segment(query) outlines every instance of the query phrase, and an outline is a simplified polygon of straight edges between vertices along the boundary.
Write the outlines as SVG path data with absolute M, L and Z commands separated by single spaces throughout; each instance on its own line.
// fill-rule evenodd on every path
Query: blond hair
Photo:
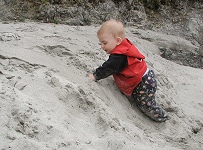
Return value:
M 101 35 L 103 33 L 107 33 L 105 32 L 111 33 L 114 38 L 120 37 L 122 40 L 125 38 L 125 35 L 123 23 L 121 21 L 113 19 L 111 19 L 109 20 L 104 22 L 101 26 L 97 33 L 97 36 Z

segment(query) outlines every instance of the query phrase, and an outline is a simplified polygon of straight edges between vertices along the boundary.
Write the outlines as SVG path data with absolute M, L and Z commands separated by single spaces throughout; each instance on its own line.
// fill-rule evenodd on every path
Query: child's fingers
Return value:
M 95 81 L 95 78 L 93 74 L 89 74 L 88 76 L 90 76 L 88 77 Z

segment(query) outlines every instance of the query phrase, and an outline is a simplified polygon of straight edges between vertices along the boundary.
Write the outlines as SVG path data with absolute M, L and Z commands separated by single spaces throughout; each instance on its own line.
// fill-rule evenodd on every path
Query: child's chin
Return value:
M 110 52 L 112 51 L 106 51 L 108 50 L 104 51 L 108 54 L 112 53 Z

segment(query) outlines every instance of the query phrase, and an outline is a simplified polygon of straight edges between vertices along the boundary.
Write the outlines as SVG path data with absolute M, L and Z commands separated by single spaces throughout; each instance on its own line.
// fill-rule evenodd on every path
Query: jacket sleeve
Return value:
M 127 57 L 126 55 L 118 54 L 112 54 L 108 57 L 110 58 L 101 65 L 103 66 L 98 67 L 94 73 L 93 74 L 96 80 L 99 80 L 105 78 L 109 76 L 117 73 L 123 70 L 127 65 Z

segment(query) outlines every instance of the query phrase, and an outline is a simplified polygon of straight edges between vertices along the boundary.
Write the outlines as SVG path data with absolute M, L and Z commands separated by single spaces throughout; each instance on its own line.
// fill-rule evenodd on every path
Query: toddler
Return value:
M 113 75 L 115 82 L 119 88 L 126 96 L 131 97 L 133 101 L 141 110 L 143 112 L 152 119 L 159 122 L 163 122 L 171 118 L 168 115 L 165 110 L 158 105 L 155 100 L 155 94 L 157 87 L 157 83 L 155 77 L 154 71 L 149 69 L 148 68 L 146 63 L 144 60 L 145 58 L 139 51 L 125 36 L 124 28 L 123 23 L 117 20 L 112 19 L 103 23 L 97 33 L 98 38 L 102 49 L 109 55 L 109 59 L 102 64 L 102 66 L 98 67 L 95 72 L 88 75 L 92 80 L 97 81 L 101 79 L 105 78 L 111 75 Z

